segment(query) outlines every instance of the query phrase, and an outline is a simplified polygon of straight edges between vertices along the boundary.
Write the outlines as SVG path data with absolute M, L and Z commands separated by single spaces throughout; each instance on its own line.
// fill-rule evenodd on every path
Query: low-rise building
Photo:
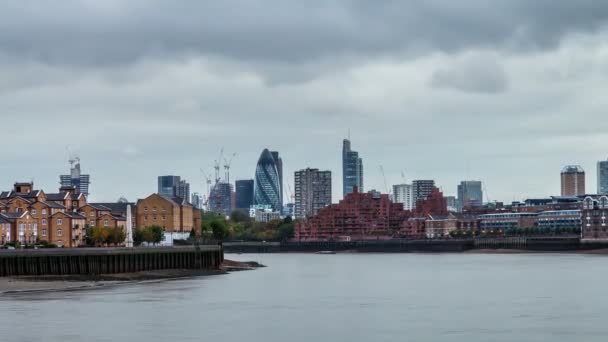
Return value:
M 604 196 L 594 197 L 588 196 L 583 200 L 582 221 L 582 238 L 587 239 L 608 239 L 608 227 L 607 223 L 608 209 L 608 197 Z
M 450 233 L 458 228 L 458 220 L 456 216 L 451 213 L 446 214 L 428 214 L 425 223 L 425 233 L 426 237 L 431 239 L 436 238 L 441 238 L 449 236 Z
M 530 213 L 522 212 L 520 213 L 508 213 L 486 214 L 479 216 L 480 222 L 480 228 L 483 230 L 492 231 L 501 230 L 520 229 L 535 228 L 537 213 Z
M 549 211 L 545 211 L 538 213 L 537 217 L 536 222 L 537 227 L 549 229 L 554 231 L 557 230 L 569 228 L 573 228 L 580 229 L 581 225 L 581 210 L 553 210 Z

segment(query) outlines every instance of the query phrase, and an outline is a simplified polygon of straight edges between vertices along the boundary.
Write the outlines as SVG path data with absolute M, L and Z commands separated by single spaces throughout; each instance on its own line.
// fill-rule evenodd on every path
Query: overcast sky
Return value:
M 14 181 L 36 180 L 37 187 L 55 193 L 59 174 L 68 172 L 68 151 L 81 155 L 83 171 L 91 174 L 93 201 L 114 201 L 123 195 L 132 201 L 156 191 L 156 176 L 173 173 L 189 179 L 195 192 L 204 188 L 199 168 L 210 172 L 222 146 L 228 155 L 235 152 L 231 179 L 253 178 L 256 161 L 264 148 L 280 151 L 284 162 L 286 183 L 293 185 L 293 171 L 310 166 L 333 171 L 334 202 L 341 198 L 341 140 L 351 131 L 352 146 L 364 159 L 366 188 L 386 189 L 379 165 L 383 165 L 389 186 L 406 180 L 434 178 L 447 195 L 454 195 L 458 181 L 475 178 L 485 182 L 487 199 L 508 201 L 559 194 L 559 171 L 565 164 L 580 164 L 587 172 L 587 192 L 596 191 L 596 161 L 608 158 L 608 2 L 589 0 L 522 0 L 328 1 L 254 0 L 232 1 L 75 0 L 51 1 L 7 0 L 0 2 L 0 124 L 3 146 L 0 150 L 0 179 L 3 189 L 9 189 Z

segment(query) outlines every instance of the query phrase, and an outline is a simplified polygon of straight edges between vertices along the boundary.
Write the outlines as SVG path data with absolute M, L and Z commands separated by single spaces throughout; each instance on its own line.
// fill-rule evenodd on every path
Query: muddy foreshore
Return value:
M 225 274 L 236 271 L 254 270 L 254 269 L 266 266 L 253 262 L 240 262 L 229 260 L 225 260 L 219 270 L 191 270 L 187 269 L 177 270 L 163 270 L 147 271 L 131 273 L 107 274 L 86 276 L 78 275 L 56 276 L 29 276 L 0 278 L 0 295 L 7 294 L 60 291 L 67 291 L 86 290 L 135 284 L 156 282 L 197 277 L 204 276 Z

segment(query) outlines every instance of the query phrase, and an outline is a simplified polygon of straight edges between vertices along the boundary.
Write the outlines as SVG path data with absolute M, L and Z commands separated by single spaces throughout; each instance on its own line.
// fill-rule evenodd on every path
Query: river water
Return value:
M 227 255 L 227 258 L 258 261 L 270 267 L 252 271 L 190 279 L 85 291 L 0 296 L 0 341 L 62 341 L 217 341 L 221 342 L 262 341 L 276 342 L 357 341 L 606 341 L 608 337 L 608 257 L 579 255 L 520 254 L 514 255 L 452 254 L 349 254 L 327 255 L 293 254 Z

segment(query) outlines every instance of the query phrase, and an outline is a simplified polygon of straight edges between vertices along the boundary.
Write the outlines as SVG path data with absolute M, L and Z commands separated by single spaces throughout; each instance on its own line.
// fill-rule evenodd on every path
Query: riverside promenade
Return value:
M 85 248 L 63 249 L 40 249 L 0 250 L 0 277 L 21 276 L 71 275 L 93 275 L 127 273 L 147 271 L 180 269 L 185 270 L 219 270 L 224 258 L 223 246 L 217 245 L 204 245 L 197 248 L 192 246 L 182 247 L 149 247 L 127 248 Z

